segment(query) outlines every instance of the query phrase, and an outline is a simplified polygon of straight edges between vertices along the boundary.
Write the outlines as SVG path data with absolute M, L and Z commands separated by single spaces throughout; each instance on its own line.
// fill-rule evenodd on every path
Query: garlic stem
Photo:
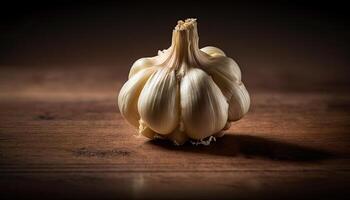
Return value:
M 173 31 L 171 48 L 170 46 L 169 50 L 168 59 L 160 65 L 165 65 L 174 69 L 177 71 L 184 72 L 188 70 L 188 67 L 196 67 L 192 64 L 197 63 L 196 54 L 200 54 L 200 50 L 198 46 L 199 36 L 198 38 L 197 24 L 196 19 L 188 19 L 184 21 L 179 20 L 177 25 Z

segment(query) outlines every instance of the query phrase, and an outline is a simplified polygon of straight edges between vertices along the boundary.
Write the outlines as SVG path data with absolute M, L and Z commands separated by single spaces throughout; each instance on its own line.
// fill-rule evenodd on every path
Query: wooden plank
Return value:
M 178 147 L 164 141 L 151 141 L 145 138 L 136 136 L 136 131 L 122 119 L 116 106 L 116 88 L 120 88 L 122 81 L 113 82 L 113 78 L 109 78 L 89 91 L 86 87 L 92 84 L 85 79 L 94 75 L 86 75 L 79 87 L 79 81 L 68 77 L 64 86 L 41 77 L 39 83 L 28 78 L 32 75 L 10 73 L 15 79 L 3 77 L 0 96 L 0 193 L 7 197 L 86 198 L 116 198 L 120 197 L 139 198 L 163 198 L 167 197 L 178 198 L 274 198 L 278 199 L 310 197 L 340 198 L 349 194 L 350 167 L 349 152 L 350 95 L 346 92 L 336 91 L 325 93 L 319 91 L 301 92 L 252 89 L 252 106 L 248 115 L 243 119 L 233 124 L 225 136 L 209 146 L 193 146 L 189 144 Z M 29 84 L 17 84 L 15 91 L 9 86 L 21 77 Z M 103 73 L 96 77 L 105 77 Z M 70 84 L 74 85 L 69 89 Z
M 99 173 L 75 172 L 59 173 L 55 172 L 49 173 L 33 173 L 1 174 L 0 182 L 2 189 L 2 194 L 6 194 L 9 197 L 35 197 L 55 199 L 69 198 L 100 199 L 135 198 L 156 199 L 167 199 L 171 198 L 176 199 L 180 198 L 211 199 L 225 198 L 230 199 L 316 199 L 334 199 L 338 198 L 343 199 L 349 195 L 349 172 L 343 172 L 339 171 L 331 172 L 309 171 L 311 172 L 291 171 L 272 171 L 268 172 L 264 171 L 240 171 L 238 172 L 155 172 L 150 173 L 146 172 L 137 172 L 117 173 L 113 172 Z

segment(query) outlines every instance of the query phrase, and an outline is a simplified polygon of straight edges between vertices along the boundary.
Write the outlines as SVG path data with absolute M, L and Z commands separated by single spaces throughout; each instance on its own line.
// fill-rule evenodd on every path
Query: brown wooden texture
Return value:
M 337 77 L 327 77 L 327 73 L 318 76 L 316 85 L 296 73 L 287 79 L 283 75 L 282 71 L 260 72 L 267 77 L 274 77 L 274 81 L 265 83 L 259 74 L 247 73 L 261 78 L 256 80 L 248 76 L 246 84 L 252 99 L 251 109 L 246 117 L 232 125 L 224 137 L 209 146 L 194 146 L 188 145 L 177 147 L 165 141 L 151 141 L 145 138 L 136 136 L 136 131 L 120 116 L 116 103 L 118 91 L 125 80 L 126 72 L 118 74 L 115 70 L 99 68 L 79 68 L 72 70 L 68 68 L 15 68 L 3 67 L 0 72 L 0 188 L 1 196 L 13 198 L 106 198 L 185 198 L 214 199 L 221 198 L 238 199 L 255 198 L 259 199 L 344 198 L 350 193 L 350 162 L 349 158 L 350 146 L 349 124 L 350 120 L 350 95 L 345 86 L 347 82 L 331 82 Z M 338 83 L 344 87 L 336 89 Z M 277 85 L 286 86 L 279 89 Z

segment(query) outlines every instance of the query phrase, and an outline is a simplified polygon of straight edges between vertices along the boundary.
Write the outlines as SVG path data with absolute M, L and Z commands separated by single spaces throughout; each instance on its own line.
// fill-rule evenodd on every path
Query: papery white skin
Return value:
M 185 131 L 190 138 L 195 139 L 202 139 L 207 137 L 222 130 L 227 121 L 228 115 L 228 103 L 220 90 L 209 75 L 206 74 L 202 69 L 192 68 L 188 72 L 183 78 L 181 82 L 180 92 L 182 117 Z
M 250 104 L 250 97 L 241 79 L 241 71 L 237 63 L 218 48 L 210 46 L 198 49 L 198 41 L 197 24 L 196 19 L 188 19 L 184 21 L 180 21 L 173 31 L 172 44 L 168 49 L 158 52 L 158 56 L 138 59 L 130 69 L 129 78 L 120 91 L 118 98 L 118 104 L 121 115 L 131 124 L 137 128 L 140 134 L 150 138 L 160 137 L 172 140 L 176 144 L 182 144 L 189 139 L 200 140 L 212 136 L 221 136 L 224 129 L 228 129 L 231 121 L 236 121 L 240 119 L 248 112 Z
M 175 71 L 168 68 L 161 68 L 156 71 L 148 80 L 144 86 L 139 98 L 138 105 L 138 111 L 145 124 L 149 127 L 156 132 L 160 134 L 169 134 L 175 129 L 179 122 L 179 112 L 178 92 L 177 94 L 178 89 L 177 80 L 176 76 Z
M 134 126 L 138 127 L 139 126 L 139 122 L 140 116 L 137 108 L 138 98 L 145 84 L 149 78 L 153 73 L 155 70 L 154 66 L 153 68 L 144 69 L 138 72 L 138 74 L 132 77 L 126 82 L 122 88 L 119 93 L 118 100 L 118 105 L 120 112 L 126 120 Z

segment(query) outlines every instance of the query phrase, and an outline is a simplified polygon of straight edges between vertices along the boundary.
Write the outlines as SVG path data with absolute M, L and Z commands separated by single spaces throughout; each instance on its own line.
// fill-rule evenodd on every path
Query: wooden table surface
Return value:
M 121 116 L 116 105 L 116 98 L 119 90 L 126 78 L 126 71 L 119 74 L 117 68 L 104 68 L 99 66 L 83 68 L 55 67 L 50 68 L 5 66 L 0 69 L 0 186 L 1 198 L 51 198 L 55 199 L 70 198 L 98 199 L 137 198 L 178 198 L 213 199 L 221 198 L 238 199 L 295 199 L 308 198 L 345 199 L 350 193 L 350 98 L 347 75 L 339 71 L 334 73 L 327 71 L 315 73 L 311 71 L 301 74 L 296 72 L 276 69 L 269 71 L 243 68 L 243 78 L 251 95 L 252 101 L 251 109 L 245 118 L 233 124 L 224 137 L 209 146 L 193 146 L 189 144 L 178 147 L 163 141 L 153 141 L 135 136 L 136 132 Z

